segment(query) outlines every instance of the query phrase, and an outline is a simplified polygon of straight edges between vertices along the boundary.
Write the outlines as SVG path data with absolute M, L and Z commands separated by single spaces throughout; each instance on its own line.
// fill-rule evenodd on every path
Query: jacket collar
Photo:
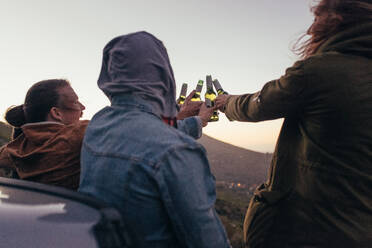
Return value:
M 342 53 L 370 58 L 372 58 L 372 22 L 365 22 L 348 28 L 336 34 L 330 38 L 322 45 L 321 45 L 316 53 L 317 54 L 333 51 Z
M 32 126 L 47 125 L 53 124 L 62 125 L 66 125 L 60 122 L 50 121 L 43 121 L 43 122 L 27 123 L 21 126 L 23 127 L 21 128 L 26 127 Z
M 111 106 L 124 106 L 128 108 L 137 109 L 141 111 L 150 113 L 155 115 L 159 117 L 160 118 L 162 117 L 160 112 L 155 108 L 152 106 L 150 102 L 143 98 L 139 96 L 135 96 L 130 94 L 124 94 L 122 95 L 114 96 L 111 100 Z

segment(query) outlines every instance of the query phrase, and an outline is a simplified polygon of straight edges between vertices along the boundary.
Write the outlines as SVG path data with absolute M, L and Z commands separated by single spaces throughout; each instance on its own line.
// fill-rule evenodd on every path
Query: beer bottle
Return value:
M 213 79 L 213 84 L 216 89 L 218 95 L 228 94 L 227 92 L 223 90 L 218 80 L 216 78 L 214 81 Z
M 200 95 L 202 90 L 203 84 L 204 83 L 203 80 L 199 80 L 196 87 L 196 91 L 194 95 L 191 99 L 191 101 L 201 101 Z
M 187 91 L 187 87 L 188 87 L 187 83 L 183 83 L 182 86 L 179 98 L 177 100 L 177 104 L 182 105 L 184 102 L 186 98 Z
M 205 101 L 207 107 L 213 107 L 215 103 L 216 94 L 214 90 L 213 91 L 212 77 L 209 75 L 207 75 L 206 78 L 206 86 Z M 220 120 L 219 119 L 218 112 L 219 111 L 215 110 L 209 121 L 211 122 Z

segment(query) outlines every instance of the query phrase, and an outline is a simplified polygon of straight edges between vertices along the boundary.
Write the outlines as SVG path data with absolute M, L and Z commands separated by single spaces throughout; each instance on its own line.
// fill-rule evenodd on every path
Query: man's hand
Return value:
M 203 102 L 201 101 L 191 101 L 191 100 L 195 93 L 195 90 L 193 90 L 186 98 L 184 103 L 181 105 L 180 110 L 177 116 L 177 119 L 180 120 L 185 119 L 185 118 L 198 115 L 201 106 Z
M 215 100 L 215 107 L 219 109 L 220 111 L 224 113 L 225 112 L 225 108 L 228 100 L 231 95 L 227 95 L 223 94 L 225 95 L 219 95 Z
M 208 108 L 205 103 L 203 103 L 200 108 L 198 116 L 199 116 L 202 122 L 202 126 L 204 127 L 207 126 L 208 122 L 213 114 L 214 110 L 216 110 L 216 107 L 212 107 Z

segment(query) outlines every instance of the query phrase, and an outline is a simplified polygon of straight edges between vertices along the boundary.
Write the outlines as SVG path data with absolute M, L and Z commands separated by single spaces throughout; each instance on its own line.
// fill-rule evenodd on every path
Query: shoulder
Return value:
M 191 165 L 192 161 L 196 162 L 195 159 L 197 158 L 206 159 L 206 152 L 205 148 L 192 137 L 177 129 L 170 127 L 166 127 L 162 133 L 164 136 L 164 138 L 157 136 L 153 141 L 159 149 L 152 155 L 157 162 L 158 163 L 162 163 L 170 159 L 173 161 L 177 161 Z
M 70 129 L 71 128 L 77 130 L 85 130 L 88 125 L 90 121 L 88 120 L 79 120 L 78 122 L 68 125 Z
M 81 138 L 84 136 L 86 129 L 89 123 L 89 121 L 87 120 L 82 120 L 75 123 L 67 125 L 63 125 L 61 128 L 61 133 L 63 133 L 67 135 L 76 137 L 77 136 Z
M 172 150 L 184 147 L 203 149 L 192 137 L 166 124 L 158 117 L 149 113 L 138 111 L 115 111 L 114 109 L 106 108 L 96 114 L 92 119 L 87 129 L 86 135 L 84 138 L 84 146 L 94 153 L 101 154 L 114 155 L 118 157 L 129 158 L 134 158 L 137 160 L 144 160 L 151 161 L 152 165 L 165 153 L 170 153 Z
M 322 54 L 318 55 L 314 55 L 304 59 L 296 61 L 293 65 L 287 68 L 284 76 L 288 77 L 293 76 L 303 77 L 307 74 L 312 72 L 310 71 L 316 70 L 325 66 L 326 63 L 329 63 L 329 56 L 327 55 Z
M 67 125 L 64 125 L 61 129 L 60 134 L 61 138 L 65 138 L 70 144 L 71 145 L 75 146 L 77 144 L 80 149 L 82 141 L 84 137 L 86 129 L 90 121 L 86 120 L 82 120 L 75 123 Z
M 72 132 L 85 132 L 86 129 L 89 123 L 89 120 L 79 120 L 79 121 L 68 125 L 64 125 L 60 128 L 65 130 L 70 130 Z
M 336 52 L 325 52 L 327 53 L 316 54 L 304 59 L 296 61 L 291 67 L 287 68 L 285 74 L 279 79 L 283 82 L 295 82 L 298 88 L 298 82 L 304 86 L 308 85 L 309 82 L 314 83 L 312 82 L 321 81 L 333 74 L 338 74 L 342 73 L 342 71 L 346 72 L 350 69 L 346 65 L 346 61 L 350 59 L 349 56 Z
M 347 55 L 337 52 L 332 51 L 330 52 L 322 53 L 313 55 L 305 59 L 298 62 L 300 66 L 303 70 L 305 74 L 320 74 L 327 73 L 327 71 L 335 70 L 340 71 L 340 68 L 342 68 L 346 61 L 351 60 L 349 59 L 356 60 L 355 56 L 351 56 Z
M 306 72 L 307 69 L 314 67 L 324 67 L 325 65 L 329 65 L 330 62 L 338 61 L 346 58 L 346 56 L 340 53 L 336 52 L 328 52 L 326 53 L 316 54 L 308 57 L 304 59 L 298 60 L 294 63 L 291 67 L 287 68 L 287 71 L 297 71 Z
M 153 149 L 147 149 L 153 158 L 158 158 L 162 156 L 161 154 L 172 154 L 174 150 L 189 149 L 200 149 L 204 150 L 201 144 L 200 144 L 192 137 L 184 132 L 179 130 L 164 123 L 158 119 L 152 119 L 146 126 L 142 126 L 142 131 L 138 130 L 139 134 L 134 134 L 129 137 L 129 139 L 133 139 L 133 141 L 138 143 L 143 142 L 142 144 L 146 147 L 153 147 Z M 132 129 L 133 133 L 135 131 Z

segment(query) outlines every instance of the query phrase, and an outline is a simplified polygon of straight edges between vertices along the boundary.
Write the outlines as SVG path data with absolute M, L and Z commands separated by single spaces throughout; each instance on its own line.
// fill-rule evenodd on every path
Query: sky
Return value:
M 101 66 L 103 47 L 114 37 L 125 34 L 143 30 L 153 34 L 164 43 L 167 49 L 176 79 L 178 97 L 182 83 L 188 83 L 190 92 L 196 85 L 197 81 L 208 75 L 218 79 L 225 90 L 232 94 L 252 93 L 261 89 L 266 82 L 280 77 L 298 58 L 290 49 L 293 44 L 302 33 L 311 25 L 313 18 L 310 11 L 311 0 L 178 0 L 138 0 L 134 1 L 120 0 L 66 0 L 62 1 L 42 0 L 0 0 L 0 25 L 1 29 L 0 50 L 0 120 L 4 121 L 3 117 L 8 106 L 22 104 L 27 90 L 35 83 L 44 79 L 59 78 L 67 78 L 85 106 L 84 119 L 90 119 L 98 111 L 111 103 L 97 87 L 97 81 Z M 283 119 L 254 123 L 230 121 L 221 113 L 219 122 L 210 123 L 203 129 L 204 133 L 219 140 L 248 149 L 263 152 L 273 152 Z

